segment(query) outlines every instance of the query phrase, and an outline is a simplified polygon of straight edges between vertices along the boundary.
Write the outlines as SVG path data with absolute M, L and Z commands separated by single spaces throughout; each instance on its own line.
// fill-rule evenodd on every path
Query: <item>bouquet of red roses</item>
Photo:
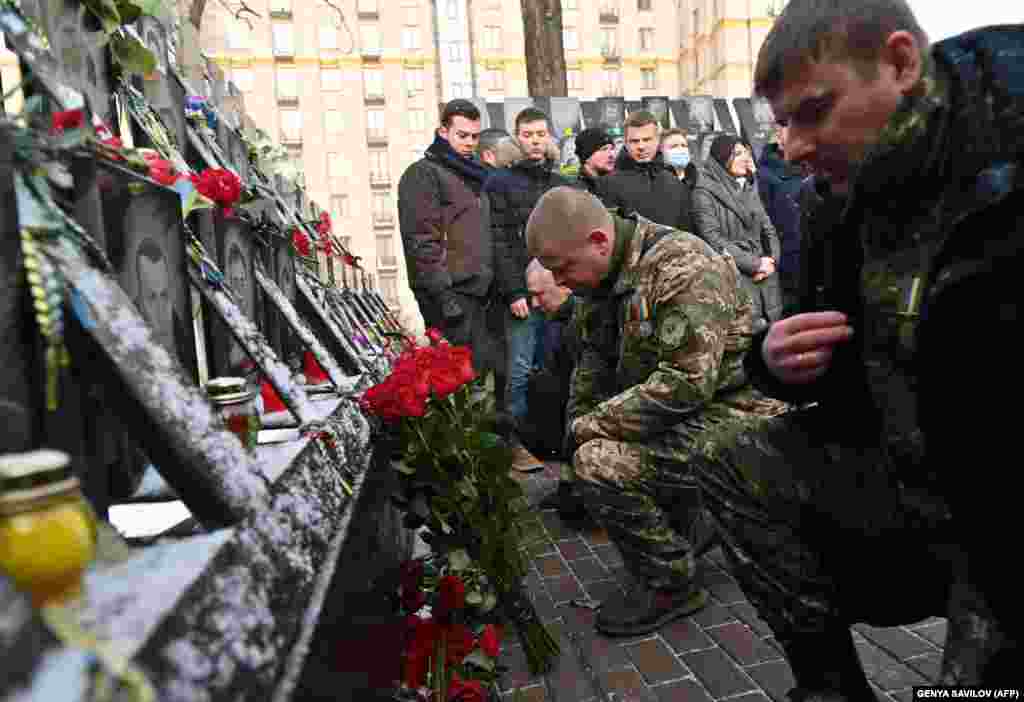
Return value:
M 395 499 L 406 512 L 405 523 L 408 528 L 428 527 L 424 537 L 436 555 L 464 552 L 483 573 L 498 596 L 498 610 L 515 624 L 533 671 L 548 672 L 560 649 L 544 627 L 521 587 L 528 568 L 521 546 L 523 536 L 520 524 L 528 506 L 520 484 L 510 477 L 511 450 L 495 432 L 490 398 L 473 368 L 470 348 L 449 345 L 436 330 L 429 330 L 430 346 L 409 346 L 394 363 L 392 371 L 383 382 L 367 390 L 360 403 L 365 412 L 383 419 L 397 443 L 400 459 L 396 464 L 403 490 Z

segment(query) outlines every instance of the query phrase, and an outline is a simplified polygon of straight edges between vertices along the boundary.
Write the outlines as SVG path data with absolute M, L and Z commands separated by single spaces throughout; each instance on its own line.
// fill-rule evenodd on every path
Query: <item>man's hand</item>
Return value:
M 834 347 L 851 339 L 853 335 L 853 328 L 847 324 L 847 317 L 840 312 L 831 311 L 799 314 L 773 323 L 761 347 L 762 357 L 769 371 L 783 383 L 792 384 L 804 384 L 814 381 L 826 372 L 830 364 Z
M 513 315 L 518 318 L 523 319 L 527 318 L 529 315 L 529 307 L 526 299 L 521 298 L 510 304 L 510 309 Z
M 752 277 L 754 282 L 760 282 L 776 272 L 776 267 L 775 260 L 770 257 L 761 257 L 758 270 Z

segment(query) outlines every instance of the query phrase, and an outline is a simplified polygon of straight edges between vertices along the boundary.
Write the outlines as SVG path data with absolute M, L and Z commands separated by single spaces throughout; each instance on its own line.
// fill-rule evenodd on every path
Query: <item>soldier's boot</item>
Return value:
M 512 469 L 517 472 L 526 473 L 538 471 L 544 469 L 544 463 L 533 455 L 530 451 L 520 444 L 513 445 Z
M 798 687 L 788 694 L 794 702 L 874 702 L 876 696 L 867 680 L 848 627 L 840 626 L 833 631 L 792 635 L 785 640 L 780 640 Z
M 695 613 L 707 605 L 708 591 L 695 586 L 685 590 L 663 590 L 650 587 L 646 582 L 639 581 L 624 595 L 613 595 L 603 603 L 596 620 L 596 629 L 607 636 L 632 636 L 652 633 L 673 620 Z
M 582 524 L 590 520 L 582 496 L 573 481 L 560 480 L 556 489 L 541 501 L 538 506 L 542 509 L 556 509 L 561 520 L 574 524 Z

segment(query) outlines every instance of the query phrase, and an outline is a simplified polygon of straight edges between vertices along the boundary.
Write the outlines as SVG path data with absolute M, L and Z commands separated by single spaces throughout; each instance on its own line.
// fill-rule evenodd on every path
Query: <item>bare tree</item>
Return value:
M 547 96 L 567 96 L 566 64 L 563 43 L 562 11 L 561 0 L 521 0 L 524 27 L 525 53 L 527 72 L 528 90 L 530 97 Z

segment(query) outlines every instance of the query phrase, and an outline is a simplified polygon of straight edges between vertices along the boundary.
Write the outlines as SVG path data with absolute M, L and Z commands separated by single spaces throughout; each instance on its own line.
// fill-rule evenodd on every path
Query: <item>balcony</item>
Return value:
M 378 256 L 378 268 L 393 268 L 397 267 L 397 257 L 393 255 L 386 256 Z
M 372 187 L 387 187 L 391 185 L 390 173 L 370 172 L 370 183 Z
M 381 212 L 379 213 L 374 213 L 373 218 L 373 223 L 375 227 L 382 227 L 384 228 L 393 227 L 394 223 L 394 215 L 390 212 Z
M 387 131 L 384 129 L 379 129 L 371 128 L 367 130 L 367 142 L 371 145 L 386 145 L 388 141 Z
M 369 46 L 361 48 L 361 55 L 364 62 L 371 62 L 375 63 L 380 62 L 382 54 L 382 49 L 378 46 Z
M 298 133 L 287 133 L 282 131 L 280 134 L 280 142 L 282 145 L 301 146 L 302 142 L 302 136 Z
M 277 95 L 277 104 L 281 107 L 288 107 L 293 108 L 298 106 L 299 100 L 297 95 Z
M 620 11 L 618 5 L 602 5 L 599 11 L 599 22 L 603 24 L 617 24 L 619 21 Z

